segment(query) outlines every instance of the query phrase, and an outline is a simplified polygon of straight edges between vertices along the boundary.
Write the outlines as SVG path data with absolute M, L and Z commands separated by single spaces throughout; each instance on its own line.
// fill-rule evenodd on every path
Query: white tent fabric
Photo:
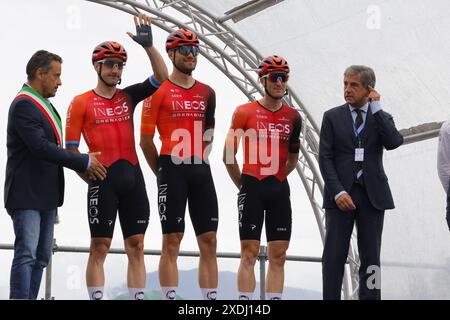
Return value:
M 403 1 L 361 0 L 328 1 L 324 0 L 286 0 L 237 23 L 230 20 L 225 22 L 250 43 L 263 55 L 278 54 L 284 56 L 290 63 L 293 69 L 290 84 L 320 127 L 323 111 L 342 103 L 342 74 L 346 67 L 352 64 L 364 64 L 373 67 L 377 76 L 377 90 L 381 93 L 384 109 L 393 114 L 398 128 L 402 129 L 428 122 L 448 120 L 450 93 L 447 86 L 450 82 L 450 38 L 447 34 L 450 27 L 450 3 L 445 0 L 436 0 L 425 2 L 418 0 Z M 385 164 L 396 204 L 396 209 L 386 213 L 382 255 L 383 299 L 450 299 L 450 237 L 445 220 L 445 195 L 436 173 L 436 157 L 437 139 L 400 147 L 402 148 L 385 154 Z M 217 1 L 198 0 L 192 1 L 219 17 L 227 11 L 248 1 Z

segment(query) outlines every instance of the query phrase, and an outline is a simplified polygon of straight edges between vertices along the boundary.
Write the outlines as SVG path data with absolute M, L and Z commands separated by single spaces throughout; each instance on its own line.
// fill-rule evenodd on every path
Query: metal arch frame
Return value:
M 172 31 L 176 28 L 186 28 L 196 32 L 201 41 L 201 54 L 226 76 L 251 100 L 255 100 L 254 94 L 259 93 L 264 96 L 264 90 L 259 84 L 256 72 L 258 64 L 263 57 L 255 48 L 230 27 L 192 1 L 185 0 L 85 0 L 104 5 L 132 14 L 145 11 L 153 15 L 152 24 L 168 32 Z M 318 168 L 319 130 L 318 126 L 292 88 L 288 87 L 289 94 L 285 98 L 285 102 L 299 111 L 302 117 L 301 148 L 301 154 L 297 167 L 297 171 L 305 188 L 315 215 L 320 234 L 323 242 L 325 238 L 325 217 L 321 204 L 323 195 L 324 185 Z M 356 247 L 355 234 L 354 232 L 350 245 L 348 260 L 349 264 L 346 268 L 343 286 L 344 299 L 357 299 L 359 258 Z M 173 10 L 188 19 L 186 24 L 165 12 Z

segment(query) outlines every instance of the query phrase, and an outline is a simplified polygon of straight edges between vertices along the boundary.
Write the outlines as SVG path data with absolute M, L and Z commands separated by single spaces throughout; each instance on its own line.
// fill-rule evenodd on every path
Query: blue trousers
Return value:
M 372 274 L 370 270 L 375 267 L 379 272 L 380 268 L 380 257 L 382 236 L 384 217 L 384 211 L 375 209 L 371 204 L 365 189 L 358 184 L 355 183 L 349 193 L 358 209 L 347 212 L 343 212 L 338 209 L 326 209 L 326 234 L 323 255 L 322 271 L 323 277 L 323 296 L 324 300 L 339 300 L 341 297 L 341 291 L 345 265 L 349 249 L 350 240 L 355 222 L 357 229 L 357 236 L 359 256 L 361 261 L 359 272 L 359 300 L 377 300 L 381 299 L 381 287 L 370 288 L 369 284 Z
M 49 210 L 9 210 L 13 223 L 15 235 L 14 252 L 14 256 L 11 269 L 10 280 L 10 299 L 37 299 L 43 272 L 43 270 L 48 264 L 51 258 L 53 241 L 54 225 L 56 214 L 56 208 Z

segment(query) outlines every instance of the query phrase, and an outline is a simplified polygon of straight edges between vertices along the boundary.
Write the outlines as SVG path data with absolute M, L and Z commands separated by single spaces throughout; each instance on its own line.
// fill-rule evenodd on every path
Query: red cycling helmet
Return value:
M 192 46 L 199 47 L 199 41 L 197 35 L 193 32 L 189 30 L 183 29 L 179 29 L 169 34 L 166 41 L 166 51 L 182 46 Z
M 289 65 L 285 59 L 283 57 L 275 55 L 272 55 L 262 60 L 258 67 L 258 73 L 259 77 L 262 77 L 272 72 L 282 72 L 289 73 L 290 71 Z
M 92 57 L 92 63 L 94 63 L 100 60 L 102 60 L 106 58 L 116 58 L 120 59 L 124 62 L 128 61 L 127 60 L 127 53 L 123 46 L 120 44 L 116 42 L 112 41 L 106 41 L 96 46 L 93 52 Z

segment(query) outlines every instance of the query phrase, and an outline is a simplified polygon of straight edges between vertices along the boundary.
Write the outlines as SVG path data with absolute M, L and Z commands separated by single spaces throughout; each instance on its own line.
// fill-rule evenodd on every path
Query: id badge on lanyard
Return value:
M 353 161 L 358 162 L 363 162 L 364 160 L 364 148 L 355 148 L 355 160 Z
M 363 162 L 364 160 L 364 148 L 362 147 L 361 136 L 360 138 L 361 132 L 358 133 L 354 125 L 354 130 L 356 137 L 358 141 L 358 148 L 355 148 L 355 162 Z

